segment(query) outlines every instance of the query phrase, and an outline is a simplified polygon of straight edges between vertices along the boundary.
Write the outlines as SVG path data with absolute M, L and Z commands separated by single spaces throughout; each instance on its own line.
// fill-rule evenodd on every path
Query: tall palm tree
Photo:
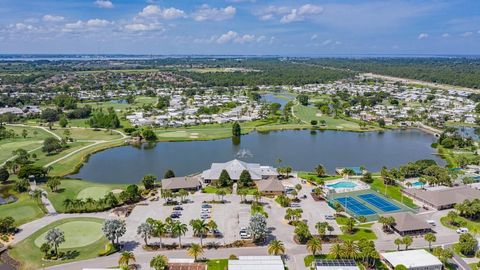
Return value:
M 338 243 L 336 243 L 332 245 L 329 251 L 329 256 L 333 259 L 338 259 L 342 257 L 342 246 Z
M 182 246 L 181 241 L 181 236 L 186 234 L 185 233 L 189 230 L 188 229 L 187 225 L 179 222 L 174 222 L 172 225 L 172 229 L 171 227 L 172 233 L 173 235 L 178 237 L 179 241 L 179 245 L 181 249 Z
M 88 197 L 85 202 L 87 206 L 88 205 L 90 208 L 95 204 L 95 200 L 93 199 L 94 198 Z
M 270 242 L 268 246 L 268 253 L 271 255 L 277 255 L 284 254 L 285 252 L 285 248 L 283 242 L 275 239 Z
M 38 188 L 34 190 L 31 193 L 32 198 L 34 198 L 38 205 L 39 204 L 41 203 L 42 196 L 43 198 L 43 191 L 40 189 Z
M 195 261 L 197 261 L 198 257 L 204 253 L 203 247 L 200 245 L 193 243 L 195 244 L 191 244 L 191 245 L 187 250 L 187 254 L 192 257 L 194 257 Z
M 261 193 L 257 190 L 255 190 L 252 195 L 254 196 L 255 202 L 259 203 L 258 202 L 260 201 L 261 197 Z
M 131 262 L 135 262 L 136 260 L 134 253 L 129 251 L 126 251 L 122 252 L 118 262 L 120 266 L 124 266 L 128 267 L 130 263 Z
M 398 238 L 394 240 L 394 244 L 397 245 L 397 250 L 400 250 L 400 245 L 404 244 L 403 243 L 403 240 L 400 238 Z
M 63 206 L 64 206 L 66 210 L 68 210 L 72 207 L 73 203 L 74 202 L 70 199 L 68 198 L 63 201 Z
M 152 234 L 154 237 L 158 237 L 160 241 L 160 247 L 162 248 L 163 246 L 162 239 L 166 234 L 168 230 L 167 226 L 168 225 L 160 220 L 147 219 L 147 222 L 151 223 L 153 228 Z
M 351 240 L 345 240 L 342 246 L 342 254 L 344 258 L 351 259 L 356 259 L 358 255 L 358 249 L 355 243 Z
M 315 237 L 314 237 L 309 240 L 308 239 L 306 246 L 307 244 L 307 249 L 315 256 L 318 251 L 319 253 L 322 249 L 322 243 L 320 239 Z
M 424 239 L 429 243 L 429 248 L 431 251 L 432 247 L 431 244 L 433 243 L 431 242 L 436 242 L 436 236 L 432 233 L 428 233 L 424 235 Z
M 200 245 L 203 246 L 203 237 L 208 233 L 209 227 L 207 223 L 204 222 L 206 221 L 199 219 L 193 219 L 195 220 L 191 220 L 190 224 L 194 232 L 194 235 L 200 237 Z

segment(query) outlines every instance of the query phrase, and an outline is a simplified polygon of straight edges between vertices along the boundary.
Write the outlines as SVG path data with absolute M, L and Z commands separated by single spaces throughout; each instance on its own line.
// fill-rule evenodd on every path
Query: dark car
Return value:
M 175 206 L 173 209 L 173 210 L 177 210 L 178 211 L 183 210 L 183 207 L 179 206 Z

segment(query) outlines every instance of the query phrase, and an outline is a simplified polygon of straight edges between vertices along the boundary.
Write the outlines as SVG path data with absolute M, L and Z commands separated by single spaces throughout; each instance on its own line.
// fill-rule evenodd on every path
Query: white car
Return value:
M 201 210 L 202 214 L 205 213 L 211 213 L 211 210 L 208 208 L 202 208 Z
M 326 220 L 333 220 L 336 218 L 332 215 L 327 214 L 327 215 L 324 216 Z
M 249 232 L 245 229 L 241 229 L 239 233 L 239 234 L 242 240 L 243 239 L 247 239 L 251 238 L 251 236 Z
M 455 231 L 459 234 L 469 233 L 467 232 L 469 232 L 468 228 L 463 227 L 458 229 Z

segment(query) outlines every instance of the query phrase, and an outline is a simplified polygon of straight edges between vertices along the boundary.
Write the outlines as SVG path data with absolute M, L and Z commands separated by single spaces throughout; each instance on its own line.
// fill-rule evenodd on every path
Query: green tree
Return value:
M 209 230 L 209 225 L 203 220 L 199 219 L 195 219 L 190 221 L 190 226 L 191 226 L 194 233 L 194 235 L 198 236 L 200 239 L 200 245 L 203 246 L 203 238 L 205 237 Z
M 322 177 L 325 176 L 326 171 L 324 166 L 320 164 L 316 166 L 314 172 L 315 170 L 315 172 L 318 177 Z
M 121 254 L 121 255 L 118 262 L 120 266 L 122 266 L 129 267 L 130 263 L 131 262 L 135 262 L 136 260 L 134 253 L 130 251 L 123 251 Z
M 465 233 L 460 235 L 459 240 L 459 248 L 461 253 L 466 256 L 473 256 L 478 246 L 478 242 L 472 235 L 468 233 Z
M 408 250 L 408 248 L 413 242 L 413 240 L 411 236 L 404 236 L 402 240 L 402 241 L 405 246 L 405 250 Z
M 23 129 L 22 132 L 22 137 L 25 139 L 28 135 L 28 131 L 25 129 Z
M 144 186 L 146 190 L 150 190 L 154 188 L 155 186 L 156 177 L 155 176 L 151 174 L 146 174 L 142 179 L 142 183 Z
M 65 116 L 61 116 L 59 121 L 59 125 L 63 128 L 64 128 L 68 125 L 68 121 L 66 117 Z
M 186 235 L 185 234 L 188 230 L 188 229 L 187 225 L 179 222 L 174 222 L 171 228 L 171 231 L 173 235 L 179 239 L 179 246 L 182 247 L 181 238 L 182 235 Z
M 400 250 L 400 245 L 404 244 L 403 243 L 403 239 L 401 238 L 397 238 L 394 240 L 394 244 L 397 245 L 397 250 Z
M 153 228 L 152 224 L 147 222 L 142 222 L 137 228 L 137 235 L 138 235 L 143 238 L 144 241 L 146 246 L 148 246 L 148 244 L 147 240 L 152 236 L 153 232 Z
M 8 171 L 5 167 L 0 167 L 0 182 L 6 182 L 9 178 L 10 175 Z
M 219 186 L 224 187 L 230 187 L 233 183 L 233 182 L 230 177 L 227 171 L 225 169 L 223 170 L 222 170 L 218 181 L 219 185 Z
M 239 185 L 239 187 L 248 187 L 253 185 L 253 182 L 250 173 L 249 174 L 248 170 L 243 170 L 241 173 L 238 183 Z
M 279 240 L 273 239 L 275 240 L 270 241 L 267 250 L 270 255 L 277 255 L 284 254 L 285 252 L 285 248 L 283 242 Z
M 150 262 L 150 267 L 154 268 L 156 270 L 163 270 L 167 268 L 168 264 L 168 259 L 166 256 L 162 255 L 158 255 L 154 257 L 153 257 L 151 261 Z
M 42 151 L 47 153 L 49 154 L 53 152 L 57 152 L 63 148 L 63 147 L 60 141 L 57 139 L 53 137 L 49 137 L 44 140 L 42 148 Z
M 432 250 L 432 242 L 436 242 L 436 236 L 432 233 L 428 233 L 424 235 L 424 240 L 428 242 L 429 244 L 429 249 Z
M 58 188 L 61 184 L 61 182 L 59 178 L 57 177 L 51 177 L 47 180 L 46 184 L 52 191 L 53 192 L 59 191 L 58 190 Z
M 43 243 L 40 247 L 40 251 L 44 253 L 44 256 L 46 256 L 50 250 L 51 248 L 51 246 L 47 243 Z
M 234 122 L 232 126 L 232 136 L 235 137 L 240 137 L 241 135 L 241 127 L 239 123 L 238 122 Z
M 175 177 L 175 175 L 173 171 L 169 169 L 166 171 L 165 170 L 164 179 L 173 178 Z
M 45 239 L 46 241 L 49 245 L 54 247 L 54 251 L 56 256 L 58 256 L 58 246 L 65 242 L 65 237 L 64 232 L 57 228 L 52 228 L 54 229 L 49 230 L 45 236 Z
M 306 245 L 308 250 L 315 256 L 317 253 L 322 251 L 322 244 L 321 240 L 315 237 L 314 237 L 309 240 L 308 240 Z
M 194 260 L 197 261 L 198 257 L 204 253 L 203 247 L 200 245 L 194 243 L 190 245 L 190 246 L 187 250 L 187 254 L 192 257 L 194 257 Z
M 309 97 L 306 95 L 300 94 L 302 95 L 299 95 L 296 97 L 300 104 L 304 106 L 307 106 L 309 103 Z

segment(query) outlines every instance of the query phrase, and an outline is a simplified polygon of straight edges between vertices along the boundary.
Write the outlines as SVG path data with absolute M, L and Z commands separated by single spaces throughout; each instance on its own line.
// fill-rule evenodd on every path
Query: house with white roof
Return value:
M 442 262 L 436 257 L 430 253 L 422 249 L 417 250 L 411 250 L 392 252 L 381 253 L 380 257 L 392 270 L 398 265 L 404 265 L 407 269 L 412 270 L 442 270 L 443 266 Z
M 231 179 L 235 181 L 239 179 L 242 172 L 245 170 L 249 172 L 253 181 L 258 180 L 266 179 L 272 177 L 276 177 L 279 175 L 276 169 L 270 166 L 262 166 L 256 163 L 248 163 L 235 159 L 225 163 L 212 163 L 211 168 L 202 172 L 202 178 L 205 183 L 210 183 L 214 180 L 218 180 L 222 171 L 225 170 L 227 171 Z

